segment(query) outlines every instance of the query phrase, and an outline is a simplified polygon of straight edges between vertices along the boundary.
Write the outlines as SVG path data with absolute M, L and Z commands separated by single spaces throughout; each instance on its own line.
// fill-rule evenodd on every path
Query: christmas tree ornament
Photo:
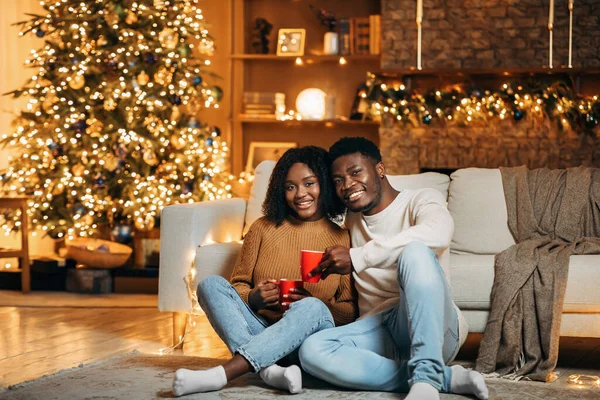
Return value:
M 150 231 L 154 228 L 155 224 L 155 217 L 152 215 L 148 214 L 143 217 L 141 216 L 135 218 L 134 227 L 139 231 Z
M 149 82 L 149 75 L 144 71 L 137 75 L 137 81 L 139 85 L 144 86 Z
M 164 9 L 166 5 L 166 0 L 154 0 L 154 2 L 153 3 L 156 10 L 160 10 L 159 11 Z
M 149 52 L 148 52 L 144 54 L 144 58 L 145 62 L 149 65 L 153 65 L 157 62 L 157 58 L 153 53 Z
M 128 153 L 128 151 L 126 147 L 123 143 L 120 143 L 117 147 L 115 151 L 116 156 L 120 159 L 124 159 L 127 157 Z
M 104 14 L 104 18 L 108 25 L 111 26 L 117 25 L 120 21 L 120 20 L 119 16 L 115 13 L 113 8 L 113 10 L 106 10 Z
M 218 137 L 221 135 L 221 131 L 219 127 L 215 126 L 213 128 L 212 126 L 212 130 L 211 128 L 213 134 Z
M 101 188 L 104 187 L 106 181 L 105 177 L 99 173 L 94 177 L 93 182 L 93 187 L 97 189 L 97 188 Z
M 185 145 L 185 141 L 182 137 L 177 134 L 173 134 L 170 138 L 170 142 L 173 148 L 177 149 L 178 150 L 182 149 Z
M 425 114 L 427 115 L 423 116 L 423 123 L 428 125 L 429 124 L 430 124 L 432 120 L 432 116 L 429 114 Z
M 214 142 L 214 140 L 210 137 L 205 140 L 205 145 L 208 147 L 212 147 L 212 146 Z
M 87 125 L 86 120 L 82 119 L 78 120 L 73 124 L 73 126 L 74 130 L 79 133 L 83 132 L 87 127 Z
M 129 224 L 121 222 L 114 225 L 111 231 L 111 236 L 112 240 L 122 244 L 126 244 L 130 242 L 133 238 L 133 227 Z
M 108 171 L 112 172 L 117 169 L 119 161 L 117 157 L 112 154 L 108 153 L 104 158 L 103 160 L 104 162 L 104 166 Z
M 159 161 L 154 151 L 150 149 L 147 149 L 147 150 L 143 152 L 143 159 L 147 164 L 151 166 L 155 166 L 158 165 Z
M 86 121 L 87 123 L 87 127 L 86 132 L 92 137 L 100 137 L 102 133 L 104 128 L 104 124 L 100 121 L 95 118 L 90 118 Z
M 587 129 L 594 129 L 598 123 L 598 119 L 593 116 L 594 115 L 588 114 L 587 114 L 585 118 L 585 125 Z
M 162 46 L 170 50 L 174 49 L 177 47 L 179 40 L 179 34 L 170 28 L 164 28 L 159 34 L 159 40 Z
M 524 116 L 524 112 L 522 110 L 515 108 L 513 111 L 513 118 L 516 122 L 517 121 L 521 120 Z
M 79 74 L 75 74 L 71 79 L 68 84 L 71 89 L 77 90 L 82 89 L 85 84 L 85 78 L 83 75 Z
M 171 121 L 178 121 L 181 115 L 181 112 L 179 107 L 175 105 L 172 108 L 172 112 L 170 117 Z
M 51 112 L 54 106 L 58 101 L 58 99 L 54 92 L 49 92 L 44 98 L 42 102 L 42 107 L 44 111 L 48 113 Z
M 63 149 L 61 145 L 56 142 L 52 141 L 47 145 L 47 146 L 51 153 L 55 158 L 63 155 Z
M 45 35 L 45 31 L 42 29 L 40 28 L 36 30 L 35 33 L 38 38 L 43 38 Z
M 109 42 L 108 41 L 105 37 L 104 35 L 100 35 L 97 40 L 97 46 L 102 47 L 107 46 Z
M 222 88 L 218 86 L 214 86 L 211 93 L 217 102 L 221 101 L 223 96 L 223 92 Z
M 203 179 L 204 181 L 208 181 L 211 180 L 211 176 L 207 174 L 205 174 L 204 176 L 203 174 Z
M 191 181 L 185 181 L 183 186 L 182 193 L 183 194 L 188 194 L 192 192 L 193 191 L 194 183 Z
M 114 110 L 117 106 L 117 103 L 113 97 L 112 96 L 107 98 L 104 101 L 103 107 L 106 111 L 110 111 Z
M 200 76 L 195 76 L 192 80 L 192 84 L 195 86 L 197 86 L 201 84 L 202 82 L 202 77 Z
M 72 171 L 73 175 L 77 177 L 82 177 L 85 171 L 85 167 L 81 164 L 77 164 L 73 166 Z
M 131 25 L 137 22 L 138 21 L 138 17 L 137 14 L 131 11 L 127 11 L 127 15 L 125 19 L 125 22 L 130 25 Z
M 182 102 L 181 97 L 180 97 L 176 95 L 172 95 L 169 99 L 169 100 L 172 104 L 178 106 L 176 105 L 181 105 Z
M 169 74 L 166 68 L 164 67 L 160 67 L 154 75 L 154 81 L 159 84 L 162 85 L 166 85 L 164 84 L 170 83 Z

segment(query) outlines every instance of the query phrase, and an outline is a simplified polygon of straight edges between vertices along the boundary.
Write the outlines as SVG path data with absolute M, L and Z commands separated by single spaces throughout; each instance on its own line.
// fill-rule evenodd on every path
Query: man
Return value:
M 480 399 L 487 399 L 488 391 L 482 376 L 478 373 L 458 366 L 448 367 L 466 338 L 468 328 L 457 307 L 453 304 L 449 286 L 437 258 L 448 248 L 453 232 L 453 221 L 446 207 L 444 195 L 433 189 L 396 191 L 388 181 L 378 147 L 368 139 L 357 138 L 342 138 L 330 148 L 333 181 L 338 195 L 348 208 L 346 223 L 351 235 L 352 249 L 338 246 L 328 248 L 321 263 L 311 274 L 322 273 L 321 280 L 332 274 L 353 274 L 358 294 L 360 319 L 346 326 L 321 331 L 308 338 L 300 348 L 300 361 L 306 371 L 332 384 L 351 389 L 408 392 L 407 400 L 439 399 L 439 392 L 476 395 Z

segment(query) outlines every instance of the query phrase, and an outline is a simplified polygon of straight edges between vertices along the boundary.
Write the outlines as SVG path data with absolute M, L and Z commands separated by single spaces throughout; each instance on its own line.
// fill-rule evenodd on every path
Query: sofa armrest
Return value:
M 163 208 L 161 215 L 159 277 L 159 291 L 158 306 L 160 311 L 190 311 L 189 307 L 182 309 L 181 305 L 185 304 L 189 305 L 184 278 L 187 274 L 196 254 L 196 249 L 201 245 L 214 242 L 229 242 L 241 240 L 246 208 L 245 199 L 235 198 L 215 201 L 187 204 L 173 205 Z

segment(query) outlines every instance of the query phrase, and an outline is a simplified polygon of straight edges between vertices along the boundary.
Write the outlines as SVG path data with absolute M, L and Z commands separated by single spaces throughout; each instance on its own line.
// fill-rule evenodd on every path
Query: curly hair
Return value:
M 329 152 L 330 162 L 332 163 L 339 157 L 355 153 L 359 153 L 368 158 L 375 164 L 380 163 L 382 159 L 380 151 L 376 144 L 366 138 L 360 137 L 345 137 L 340 139 L 330 147 Z
M 285 183 L 289 169 L 296 163 L 302 163 L 307 165 L 317 177 L 320 189 L 319 202 L 321 208 L 326 216 L 333 219 L 340 215 L 345 211 L 345 207 L 341 201 L 337 196 L 329 175 L 330 169 L 329 159 L 327 151 L 319 147 L 313 146 L 308 146 L 300 148 L 293 148 L 286 151 L 278 161 L 271 175 L 265 200 L 262 206 L 263 213 L 267 219 L 279 226 L 291 212 L 285 198 Z

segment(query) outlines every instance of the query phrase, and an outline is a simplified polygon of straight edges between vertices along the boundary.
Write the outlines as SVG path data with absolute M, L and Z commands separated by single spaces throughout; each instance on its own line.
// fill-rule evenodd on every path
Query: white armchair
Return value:
M 174 344 L 179 342 L 179 337 L 185 332 L 187 316 L 191 309 L 192 304 L 188 296 L 184 279 L 188 272 L 193 261 L 197 270 L 194 286 L 205 277 L 211 275 L 219 275 L 229 279 L 237 256 L 241 248 L 241 239 L 251 224 L 262 215 L 261 207 L 265 197 L 269 179 L 275 164 L 273 161 L 264 161 L 256 168 L 254 181 L 248 201 L 240 198 L 167 206 L 162 211 L 161 217 L 158 307 L 160 311 L 173 313 L 173 336 Z

